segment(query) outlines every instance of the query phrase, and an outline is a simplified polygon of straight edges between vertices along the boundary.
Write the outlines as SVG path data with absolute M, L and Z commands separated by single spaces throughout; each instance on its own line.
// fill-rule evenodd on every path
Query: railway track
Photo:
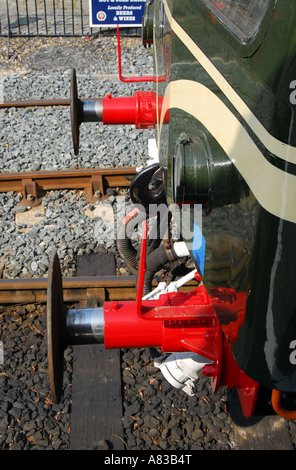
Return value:
M 71 419 L 71 431 L 70 448 L 74 450 L 91 449 L 102 446 L 102 449 L 110 448 L 114 450 L 129 450 L 125 440 L 125 431 L 122 426 L 128 419 L 149 422 L 140 412 L 130 418 L 130 413 L 123 415 L 123 394 L 131 395 L 131 389 L 135 395 L 137 390 L 124 383 L 121 368 L 122 358 L 119 350 L 105 350 L 101 345 L 80 345 L 73 347 L 73 373 Z M 65 303 L 75 305 L 83 308 L 100 306 L 105 300 L 134 300 L 136 292 L 136 276 L 93 276 L 81 275 L 80 265 L 91 267 L 89 260 L 83 255 L 78 262 L 77 277 L 71 278 L 63 278 L 63 293 Z M 294 446 L 291 441 L 286 420 L 278 416 L 255 417 L 251 419 L 244 419 L 241 415 L 236 399 L 230 396 L 231 413 L 232 421 L 231 426 L 235 436 L 235 448 L 239 450 L 293 450 Z M 31 305 L 35 303 L 45 304 L 47 292 L 47 279 L 1 279 L 0 284 L 0 304 L 6 308 L 19 303 Z M 99 255 L 92 260 L 100 270 L 104 265 L 104 271 L 108 273 L 108 262 L 105 255 L 102 256 L 103 263 L 96 262 L 102 257 Z M 149 384 L 160 379 L 150 369 L 150 377 Z M 150 443 L 155 450 L 155 442 L 159 443 L 160 439 L 153 438 Z M 193 288 L 192 282 L 183 287 L 185 291 Z M 211 404 L 208 397 L 203 394 L 204 402 Z M 142 389 L 144 393 L 147 386 L 144 382 Z M 204 417 L 196 415 L 197 422 Z M 203 430 L 206 436 L 206 427 L 204 423 Z M 134 369 L 129 366 L 126 373 Z M 177 401 L 176 407 L 181 412 Z M 166 404 L 166 398 L 164 393 L 163 398 Z
M 62 98 L 55 98 L 57 99 L 35 100 L 15 100 L 5 101 L 1 103 L 0 104 L 0 109 L 11 108 L 37 107 L 56 106 L 70 106 L 70 99 Z
M 22 194 L 21 205 L 34 206 L 41 204 L 42 196 L 48 191 L 54 189 L 83 189 L 87 195 L 87 199 L 90 203 L 96 201 L 105 196 L 108 188 L 128 188 L 131 180 L 137 171 L 135 167 L 128 167 L 126 168 L 81 169 L 73 170 L 29 172 L 7 173 L 0 174 L 0 192 L 5 192 L 14 191 Z
M 69 278 L 63 278 L 63 285 L 64 299 L 66 303 L 85 301 L 93 294 L 97 295 L 99 294 L 106 300 L 134 300 L 136 289 L 136 276 L 88 276 Z M 47 278 L 31 279 L 0 279 L 0 304 L 4 305 L 22 303 L 46 302 L 47 288 Z M 182 287 L 183 291 L 192 289 L 194 283 L 190 282 L 185 286 Z
M 125 450 L 123 443 L 122 414 L 122 396 L 121 358 L 119 351 L 106 351 L 101 346 L 75 346 L 73 352 L 74 362 L 71 436 L 71 449 L 94 448 L 97 442 L 109 442 L 114 449 Z M 131 179 L 136 172 L 136 168 L 112 169 L 52 172 L 9 173 L 0 175 L 0 191 L 5 192 L 13 190 L 23 194 L 22 204 L 39 205 L 46 190 L 63 188 L 82 189 L 92 197 L 103 198 L 108 187 L 128 187 Z M 100 305 L 106 300 L 134 300 L 136 293 L 136 276 L 96 275 L 89 275 L 85 268 L 83 272 L 78 269 L 76 278 L 63 278 L 63 293 L 65 303 L 78 305 L 83 307 Z M 270 416 L 245 421 L 234 412 L 232 426 L 235 436 L 237 449 L 293 449 L 286 421 L 282 417 Z M 34 278 L 30 279 L 0 279 L 0 303 L 3 307 L 20 304 L 46 304 L 48 282 L 46 278 Z M 100 194 L 94 194 L 92 177 L 100 180 Z M 195 283 L 189 282 L 182 290 L 191 290 Z M 99 406 L 95 405 L 97 396 L 102 397 Z M 38 191 L 28 190 L 30 184 L 36 187 Z M 90 368 L 84 368 L 86 361 L 92 364 Z M 83 428 L 83 440 L 80 434 Z M 269 433 L 265 434 L 268 427 Z
M 71 435 L 72 433 L 71 449 L 94 448 L 96 441 L 111 442 L 114 449 L 124 449 L 122 422 L 122 387 L 120 365 L 120 351 L 105 351 L 100 347 L 88 346 L 74 347 L 74 360 L 75 370 L 73 382 L 72 424 Z M 127 188 L 137 171 L 135 167 L 128 168 L 109 168 L 97 169 L 12 173 L 0 174 L 0 192 L 14 191 L 23 194 L 20 204 L 33 207 L 41 204 L 42 198 L 48 190 L 81 189 L 87 194 L 87 200 L 93 202 L 105 197 L 108 188 Z M 107 300 L 135 300 L 136 276 L 101 276 L 77 275 L 77 277 L 63 279 L 63 291 L 65 303 L 76 304 L 83 306 L 92 306 Z M 235 435 L 237 449 L 293 449 L 286 420 L 272 416 L 257 418 L 246 421 L 234 413 L 232 425 Z M 47 278 L 36 279 L 0 279 L 0 305 L 6 306 L 20 304 L 46 303 L 47 291 Z M 8 107 L 69 106 L 71 100 L 59 99 L 60 100 L 11 101 L 0 104 L 0 108 Z M 193 283 L 185 285 L 184 290 L 192 289 Z M 86 361 L 90 367 L 85 368 Z M 100 396 L 99 405 L 96 399 Z M 150 438 L 153 444 L 157 441 Z
M 84 449 L 96 447 L 97 442 L 109 443 L 115 451 L 126 449 L 123 438 L 124 432 L 122 425 L 122 384 L 120 351 L 105 351 L 103 347 L 89 345 L 73 347 L 73 378 L 71 426 L 71 449 Z M 105 198 L 108 188 L 128 188 L 131 180 L 137 171 L 135 167 L 128 168 L 105 168 L 101 169 L 11 173 L 0 174 L 0 192 L 14 191 L 23 194 L 20 204 L 34 207 L 40 205 L 46 192 L 53 189 L 82 189 L 87 195 L 88 202 Z M 65 303 L 84 307 L 100 305 L 106 300 L 134 300 L 136 293 L 136 276 L 90 275 L 88 261 L 82 270 L 78 270 L 75 277 L 63 279 L 63 293 Z M 277 416 L 267 416 L 246 421 L 237 415 L 235 400 L 231 402 L 232 408 L 232 428 L 235 436 L 236 448 L 241 449 L 293 449 L 286 420 Z M 34 278 L 30 279 L 0 279 L 0 304 L 5 308 L 13 304 L 45 304 L 47 296 L 47 278 Z M 193 288 L 192 282 L 183 287 L 185 291 Z M 99 264 L 94 272 L 100 273 Z M 97 396 L 101 397 L 100 404 L 97 403 Z M 85 367 L 86 361 L 91 367 Z

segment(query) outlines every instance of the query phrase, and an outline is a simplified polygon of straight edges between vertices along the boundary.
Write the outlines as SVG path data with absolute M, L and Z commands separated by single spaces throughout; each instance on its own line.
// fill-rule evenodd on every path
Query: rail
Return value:
M 65 303 L 85 301 L 93 294 L 98 298 L 112 300 L 135 300 L 136 296 L 136 276 L 90 276 L 67 278 L 62 278 L 63 290 L 63 294 Z M 24 279 L 21 278 L 17 279 L 0 279 L 0 305 L 26 303 L 46 303 L 48 282 L 46 278 L 38 278 Z M 179 290 L 185 291 L 192 290 L 193 286 L 196 286 L 196 282 L 190 281 Z M 153 283 L 153 288 L 158 284 Z
M 136 172 L 136 167 L 121 167 L 117 168 L 109 167 L 111 168 L 93 169 L 65 170 L 10 173 L 4 173 L 0 174 L 0 192 L 6 192 L 13 191 L 22 193 L 23 198 L 20 204 L 25 205 L 36 206 L 40 204 L 45 191 L 56 189 L 60 190 L 69 189 L 82 189 L 86 192 L 88 201 L 94 201 L 105 195 L 107 188 L 124 187 L 129 187 L 130 183 Z

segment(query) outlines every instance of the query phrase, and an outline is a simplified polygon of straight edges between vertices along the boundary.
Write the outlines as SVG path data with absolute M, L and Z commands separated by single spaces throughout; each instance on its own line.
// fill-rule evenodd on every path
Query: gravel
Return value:
M 46 322 L 45 305 L 28 305 L 5 308 L 0 311 L 1 342 L 4 350 L 4 360 L 0 367 L 0 448 L 4 450 L 66 450 L 70 449 L 71 427 L 72 374 L 73 354 L 72 347 L 65 350 L 65 366 L 62 404 L 52 405 L 49 389 L 48 366 L 46 340 Z M 123 412 L 124 441 L 128 450 L 199 450 L 206 449 L 227 450 L 235 448 L 234 437 L 227 408 L 227 398 L 223 391 L 213 396 L 209 381 L 201 377 L 197 383 L 194 397 L 190 397 L 170 386 L 153 364 L 154 351 L 145 349 L 122 350 Z
M 106 201 L 89 204 L 83 191 L 49 191 L 38 208 L 19 206 L 21 195 L 10 192 L 0 194 L 0 265 L 4 262 L 2 277 L 7 278 L 46 277 L 51 253 L 57 249 L 64 277 L 75 275 L 77 255 L 112 251 L 116 258 L 117 275 L 128 274 L 125 264 L 118 254 L 114 237 L 110 230 L 110 217 L 116 220 L 119 212 L 130 203 L 126 192 L 110 194 Z M 71 347 L 66 350 L 63 398 L 62 404 L 54 406 L 50 400 L 46 340 L 45 306 L 37 305 L 1 307 L 0 315 L 0 448 L 13 450 L 34 449 L 69 449 L 71 433 L 71 392 L 73 355 Z M 168 450 L 235 449 L 235 441 L 227 406 L 227 394 L 223 388 L 213 395 L 210 380 L 202 376 L 196 383 L 195 397 L 190 397 L 169 385 L 153 362 L 155 351 L 144 349 L 122 350 L 123 412 L 124 440 L 128 449 Z M 155 135 L 153 131 L 136 131 L 130 126 L 123 127 L 89 124 L 81 126 L 81 152 L 76 158 L 72 149 L 69 109 L 48 107 L 31 109 L 8 109 L 0 111 L 0 172 L 117 166 L 140 166 L 146 163 L 148 156 L 147 140 Z M 130 95 L 144 87 L 140 84 L 131 85 L 120 82 L 114 74 L 116 66 L 115 38 L 100 38 L 94 39 L 10 40 L 15 54 L 9 62 L 5 57 L 5 41 L 0 38 L 3 55 L 0 65 L 0 82 L 3 86 L 5 100 L 69 97 L 70 68 L 76 66 L 80 97 L 105 96 L 108 92 L 117 95 Z M 122 64 L 125 74 L 152 74 L 152 53 L 141 48 L 139 39 L 123 38 Z M 296 435 L 295 424 L 290 423 L 291 434 Z M 145 84 L 144 89 L 151 89 L 151 84 Z
M 58 250 L 63 276 L 70 277 L 75 275 L 77 256 L 84 254 L 103 253 L 108 249 L 116 255 L 118 274 L 129 274 L 127 269 L 117 250 L 116 241 L 116 226 L 110 225 L 113 221 L 121 220 L 122 211 L 132 205 L 125 194 L 111 196 L 105 200 L 94 205 L 87 202 L 85 193 L 81 191 L 49 191 L 42 201 L 42 205 L 35 208 L 17 206 L 21 195 L 15 195 L 11 192 L 0 194 L 0 211 L 2 222 L 0 226 L 1 245 L 0 250 L 0 257 L 5 260 L 3 276 L 7 278 L 47 277 L 49 261 L 53 253 Z
M 82 168 L 126 166 L 141 166 L 147 157 L 147 139 L 153 133 L 143 130 L 135 131 L 132 126 L 104 126 L 99 123 L 83 123 L 80 129 L 80 155 L 75 157 L 72 147 L 71 128 L 69 116 L 69 107 L 47 107 L 45 108 L 8 108 L 1 111 L 1 131 L 0 135 L 1 153 L 0 172 L 8 172 L 66 169 L 78 167 Z M 113 76 L 106 77 L 117 65 L 111 60 L 106 64 L 89 57 L 90 66 L 87 70 L 80 62 L 80 54 L 73 54 L 72 48 L 66 47 L 67 56 L 62 58 L 63 69 L 54 56 L 43 61 L 39 58 L 41 52 L 32 53 L 32 70 L 24 72 L 20 75 L 9 75 L 2 78 L 2 83 L 5 100 L 70 98 L 70 69 L 76 66 L 79 96 L 85 98 L 111 95 L 116 96 L 132 96 L 135 91 L 143 89 L 143 85 L 136 83 L 132 85 L 121 82 Z M 152 55 L 146 51 L 146 56 L 140 53 L 139 45 L 134 45 L 134 54 L 139 56 L 141 64 L 148 58 L 145 70 L 152 67 Z M 134 67 L 126 67 L 127 73 L 135 74 Z M 145 90 L 151 89 L 151 84 L 146 83 Z M 57 69 L 50 68 L 54 64 Z M 62 46 L 55 49 L 63 50 Z M 114 47 L 112 42 L 109 47 Z M 49 47 L 44 50 L 54 49 Z
M 67 365 L 64 376 L 64 399 L 62 405 L 53 405 L 48 392 L 49 388 L 47 352 L 45 331 L 46 327 L 45 306 L 29 305 L 14 308 L 2 309 L 0 313 L 1 341 L 3 349 L 3 362 L 0 366 L 0 384 L 1 388 L 0 415 L 0 448 L 4 450 L 47 449 L 58 449 L 65 450 L 69 448 L 70 432 L 71 392 L 71 372 L 72 350 L 67 350 L 65 354 Z
M 194 396 L 188 396 L 183 392 L 172 387 L 163 377 L 160 371 L 154 366 L 153 359 L 154 355 L 160 355 L 159 351 L 133 349 L 123 352 L 122 359 L 123 381 L 125 385 L 125 395 L 123 424 L 125 431 L 125 439 L 129 449 L 174 450 L 226 450 L 235 449 L 234 435 L 229 415 L 227 411 L 227 396 L 223 389 L 216 394 L 212 393 L 210 381 L 201 376 L 196 383 Z
M 0 169 L 1 173 L 10 172 L 127 166 L 142 166 L 148 159 L 148 139 L 155 136 L 152 130 L 136 130 L 131 126 L 104 126 L 100 123 L 81 124 L 79 156 L 75 156 L 73 150 L 68 106 L 39 108 L 8 108 L 0 111 L 0 146 L 1 150 Z M 51 253 L 56 250 L 57 244 L 64 276 L 74 275 L 76 255 L 97 252 L 103 245 L 117 253 L 114 237 L 110 237 L 110 224 L 108 219 L 95 216 L 95 208 L 87 203 L 85 193 L 74 191 L 50 191 L 42 201 L 42 206 L 35 210 L 18 205 L 21 194 L 5 193 L 0 194 L 0 211 L 2 218 L 0 255 L 5 258 L 4 276 L 8 278 L 46 276 Z M 76 66 L 79 92 L 80 97 L 105 96 L 109 93 L 119 96 L 129 96 L 144 86 L 136 83 L 131 85 L 119 81 L 114 74 L 116 70 L 115 38 L 98 38 L 90 41 L 80 39 L 43 41 L 38 39 L 35 51 L 31 46 L 26 54 L 14 59 L 16 69 L 2 77 L 4 100 L 37 99 L 69 97 L 70 89 L 70 68 Z M 140 46 L 140 39 L 124 38 L 123 42 L 122 65 L 128 73 L 136 74 L 133 62 L 137 56 L 141 72 L 145 66 L 146 73 L 152 73 L 152 54 Z M 126 202 L 124 194 L 111 195 L 104 203 L 98 203 L 97 211 L 106 212 L 115 218 Z M 117 267 L 125 273 L 123 264 L 119 259 Z M 88 59 L 81 63 L 82 54 Z M 146 84 L 145 89 L 151 89 L 151 84 Z M 112 72 L 113 76 L 105 78 Z M 10 62 L 5 68 L 11 67 Z

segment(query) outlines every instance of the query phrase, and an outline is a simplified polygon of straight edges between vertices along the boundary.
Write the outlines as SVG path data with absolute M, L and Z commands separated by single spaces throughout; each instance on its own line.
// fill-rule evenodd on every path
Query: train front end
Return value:
M 124 218 L 124 235 L 119 243 L 128 265 L 138 273 L 136 301 L 105 302 L 103 307 L 90 312 L 66 309 L 63 303 L 58 261 L 54 259 L 49 272 L 49 338 L 52 392 L 55 400 L 59 402 L 62 386 L 61 367 L 64 349 L 68 344 L 104 343 L 106 348 L 155 347 L 162 351 L 155 363 L 172 384 L 190 394 L 194 393 L 194 383 L 200 372 L 211 378 L 214 393 L 221 386 L 237 389 L 244 416 L 253 417 L 260 392 L 264 391 L 276 412 L 288 418 L 296 418 L 294 398 L 296 390 L 296 297 L 295 293 L 296 225 L 295 197 L 296 185 L 295 110 L 296 42 L 294 31 L 296 7 L 287 0 L 249 0 L 199 1 L 147 0 L 143 24 L 143 43 L 153 44 L 155 68 L 154 91 L 144 96 L 142 103 L 121 102 L 124 108 L 136 107 L 140 123 L 156 130 L 158 161 L 140 171 L 132 183 L 130 192 L 135 210 Z M 159 269 L 181 257 L 188 257 L 195 267 L 176 283 L 163 283 L 154 290 L 152 284 L 153 276 Z M 128 223 L 136 218 L 142 232 L 140 258 L 129 241 Z M 87 105 L 83 111 L 75 96 L 72 108 L 75 134 L 81 120 L 87 120 Z M 181 292 L 178 287 L 190 280 L 195 283 L 191 291 Z M 81 112 L 77 120 L 77 105 Z M 105 109 L 113 104 L 106 101 Z M 95 105 L 90 114 L 96 115 Z M 126 115 L 123 108 L 122 123 Z

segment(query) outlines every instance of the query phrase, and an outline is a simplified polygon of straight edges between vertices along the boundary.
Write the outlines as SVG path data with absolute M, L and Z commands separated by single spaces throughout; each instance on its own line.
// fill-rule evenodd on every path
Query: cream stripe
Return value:
M 276 216 L 295 223 L 296 219 L 296 177 L 277 168 L 268 162 L 239 121 L 222 101 L 216 95 L 203 85 L 197 82 L 185 80 L 179 80 L 170 83 L 167 87 L 161 116 L 162 120 L 168 107 L 180 109 L 193 116 L 204 125 L 221 146 L 240 173 L 263 208 Z
M 197 60 L 216 83 L 222 91 L 235 107 L 264 145 L 271 153 L 288 162 L 296 164 L 296 148 L 288 145 L 274 138 L 264 127 L 251 111 L 240 97 L 213 64 L 172 16 L 166 0 L 163 0 L 166 15 L 173 31 L 190 51 Z
M 156 94 L 156 113 L 157 121 L 156 119 L 157 125 L 157 133 L 159 136 L 159 127 L 160 123 L 159 112 L 159 94 L 158 81 L 157 79 L 159 75 L 158 72 L 158 68 L 157 55 L 155 51 L 154 52 L 154 56 L 155 72 L 156 82 L 155 80 Z M 155 28 L 153 28 L 153 44 L 157 43 L 156 42 L 155 32 Z

